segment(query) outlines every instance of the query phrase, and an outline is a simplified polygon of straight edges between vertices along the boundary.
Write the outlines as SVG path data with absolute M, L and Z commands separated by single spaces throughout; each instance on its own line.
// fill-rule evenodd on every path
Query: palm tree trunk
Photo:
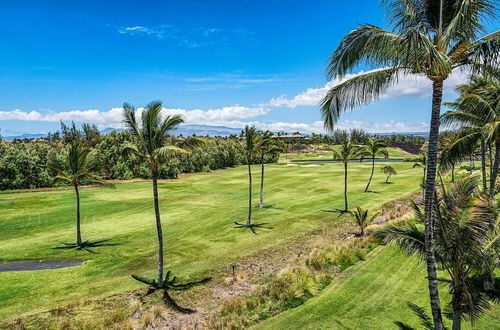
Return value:
M 374 161 L 375 157 L 373 155 L 372 159 L 372 163 L 371 174 L 367 185 L 365 189 L 365 192 L 368 192 L 369 187 L 373 176 L 374 174 Z
M 347 181 L 348 175 L 348 163 L 346 162 L 344 162 L 344 203 L 345 201 L 344 211 L 347 212 L 348 210 L 348 200 L 347 193 L 348 185 Z
M 248 214 L 246 226 L 248 226 L 248 228 L 251 224 L 252 206 L 252 182 L 251 163 L 250 159 L 247 159 L 248 167 L 248 177 L 249 181 L 248 192 Z
M 490 196 L 493 196 L 495 191 L 496 179 L 498 174 L 500 162 L 500 139 L 498 139 L 495 143 L 495 150 L 494 161 L 491 173 L 490 180 L 490 185 L 489 190 Z
M 485 192 L 487 191 L 487 187 L 486 168 L 486 150 L 485 143 L 484 139 L 481 139 L 481 163 L 482 177 L 482 181 L 483 191 Z
M 444 329 L 441 311 L 436 268 L 436 263 L 434 241 L 434 232 L 432 216 L 432 212 L 433 200 L 435 192 L 436 175 L 437 169 L 437 154 L 439 130 L 440 118 L 440 110 L 442 101 L 443 87 L 443 81 L 433 81 L 433 86 L 432 109 L 430 127 L 428 153 L 426 170 L 425 193 L 425 197 L 424 201 L 425 207 L 425 247 L 428 285 L 432 315 L 435 329 L 440 330 Z
M 158 192 L 157 173 L 153 168 L 152 173 L 153 192 L 154 200 L 154 205 L 156 221 L 157 232 L 158 240 L 158 276 L 157 285 L 160 289 L 163 285 L 163 237 L 162 226 L 161 222 L 159 204 Z
M 261 158 L 261 171 L 260 190 L 260 195 L 259 208 L 263 208 L 264 190 L 264 155 L 262 155 Z
M 77 245 L 81 245 L 82 244 L 81 231 L 80 209 L 80 199 L 78 185 L 77 183 L 74 183 L 74 187 L 76 194 L 77 209 L 76 214 L 77 221 L 76 224 L 76 243 Z
M 452 330 L 460 330 L 461 328 L 461 319 L 462 313 L 461 308 L 461 304 L 463 297 L 463 286 L 456 282 L 453 290 L 452 303 L 453 314 L 452 319 Z
M 453 162 L 452 164 L 451 177 L 451 181 L 452 183 L 455 182 L 455 165 Z

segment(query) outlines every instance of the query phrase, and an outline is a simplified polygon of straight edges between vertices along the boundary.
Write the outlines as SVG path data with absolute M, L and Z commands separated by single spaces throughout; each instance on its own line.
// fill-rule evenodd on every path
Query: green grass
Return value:
M 258 325 L 256 329 L 397 329 L 393 322 L 402 321 L 420 329 L 419 320 L 405 304 L 409 301 L 424 307 L 429 311 L 428 295 L 426 285 L 424 264 L 413 257 L 408 257 L 396 247 L 380 247 L 373 251 L 366 261 L 357 264 L 347 269 L 317 296 L 307 301 L 304 305 L 285 312 Z M 476 323 L 476 329 L 500 329 L 500 307 L 496 304 L 487 314 Z M 446 285 L 442 285 L 440 292 L 443 306 L 449 301 Z M 463 321 L 463 328 L 470 329 L 470 323 Z
M 290 159 L 299 160 L 309 160 L 332 159 L 332 152 L 319 152 L 297 153 L 288 153 L 281 155 L 280 160 L 286 160 Z M 402 150 L 394 148 L 387 148 L 389 154 L 389 158 L 405 158 L 414 156 Z M 337 146 L 333 146 L 338 149 L 341 146 L 335 145 Z M 382 156 L 378 158 L 383 158 Z
M 156 236 L 153 212 L 151 185 L 147 182 L 119 184 L 116 190 L 90 188 L 81 190 L 82 224 L 83 238 L 93 240 L 108 239 L 121 245 L 95 249 L 100 254 L 51 249 L 62 242 L 72 242 L 75 238 L 74 227 L 75 197 L 71 189 L 38 192 L 0 193 L 0 261 L 16 260 L 74 258 L 89 260 L 84 265 L 65 269 L 30 272 L 0 273 L 0 319 L 9 318 L 16 315 L 50 309 L 77 300 L 103 297 L 141 287 L 139 283 L 129 277 L 133 273 L 152 276 L 156 267 Z M 184 276 L 202 275 L 204 271 L 220 266 L 288 240 L 299 234 L 339 220 L 337 214 L 323 211 L 342 207 L 342 166 L 338 164 L 322 164 L 317 166 L 286 166 L 268 165 L 266 171 L 265 201 L 269 208 L 254 210 L 254 222 L 269 222 L 274 229 L 255 235 L 246 230 L 232 228 L 234 221 L 244 221 L 246 217 L 247 179 L 246 167 L 222 170 L 211 173 L 190 175 L 177 180 L 160 183 L 160 194 L 167 267 Z M 350 205 L 374 208 L 419 188 L 421 170 L 411 168 L 411 163 L 393 163 L 398 172 L 392 184 L 383 184 L 384 178 L 377 169 L 371 188 L 378 193 L 362 193 L 369 174 L 369 164 L 350 164 Z M 259 166 L 255 166 L 254 170 L 254 204 L 258 201 Z

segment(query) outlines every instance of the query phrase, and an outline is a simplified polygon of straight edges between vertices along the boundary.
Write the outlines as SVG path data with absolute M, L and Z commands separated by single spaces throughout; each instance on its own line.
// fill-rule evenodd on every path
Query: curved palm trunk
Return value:
M 373 155 L 372 159 L 372 163 L 371 174 L 369 180 L 365 189 L 365 192 L 368 192 L 369 187 L 371 183 L 373 175 L 374 175 L 374 162 L 375 164 L 374 160 L 375 158 Z
M 77 220 L 76 225 L 76 243 L 77 245 L 81 245 L 82 244 L 81 231 L 80 209 L 80 199 L 78 185 L 77 183 L 74 183 L 74 187 L 76 194 L 76 199 L 77 207 L 76 216 Z
M 248 192 L 248 215 L 246 225 L 248 227 L 250 227 L 251 223 L 252 209 L 252 177 L 250 159 L 247 159 L 248 167 L 248 177 L 249 181 Z
M 263 208 L 264 190 L 264 157 L 262 154 L 261 159 L 261 171 L 260 190 L 260 195 L 259 208 Z
M 494 161 L 491 172 L 490 181 L 490 185 L 489 189 L 490 197 L 494 195 L 497 176 L 498 174 L 500 163 L 500 140 L 495 141 L 495 150 Z
M 482 183 L 483 191 L 485 192 L 487 191 L 487 187 L 486 168 L 486 150 L 485 143 L 484 139 L 481 139 L 481 163 L 482 179 Z
M 431 116 L 429 139 L 429 145 L 426 170 L 425 193 L 425 197 L 424 201 L 425 207 L 425 247 L 428 285 L 432 315 L 435 329 L 440 330 L 444 329 L 440 305 L 436 267 L 436 263 L 434 241 L 434 234 L 432 216 L 432 212 L 433 200 L 435 192 L 435 187 L 437 167 L 437 153 L 440 118 L 440 108 L 442 101 L 443 85 L 443 81 L 433 81 L 432 111 Z
M 163 237 L 162 226 L 161 222 L 159 204 L 158 191 L 157 174 L 155 170 L 153 170 L 152 173 L 153 192 L 154 200 L 154 205 L 156 221 L 157 232 L 158 240 L 158 276 L 157 285 L 160 289 L 163 285 Z
M 346 162 L 344 162 L 344 203 L 345 201 L 344 210 L 346 213 L 348 210 L 348 200 L 347 193 L 348 185 L 347 181 L 348 175 L 348 163 Z

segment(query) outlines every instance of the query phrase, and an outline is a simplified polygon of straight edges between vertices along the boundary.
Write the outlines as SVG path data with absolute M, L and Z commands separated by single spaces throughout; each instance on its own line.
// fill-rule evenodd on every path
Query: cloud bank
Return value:
M 269 102 L 263 104 L 264 106 L 296 108 L 302 106 L 317 106 L 330 89 L 337 85 L 362 73 L 356 74 L 348 74 L 343 79 L 330 81 L 321 87 L 317 88 L 309 88 L 291 97 L 284 95 L 271 99 Z M 426 97 L 432 95 L 432 86 L 430 81 L 424 75 L 408 75 L 399 77 L 397 84 L 388 88 L 380 97 L 380 99 L 386 99 L 406 97 Z M 468 79 L 468 74 L 460 71 L 454 71 L 445 82 L 445 93 L 453 91 L 456 85 L 466 83 Z M 366 73 L 375 71 L 376 70 L 366 71 Z

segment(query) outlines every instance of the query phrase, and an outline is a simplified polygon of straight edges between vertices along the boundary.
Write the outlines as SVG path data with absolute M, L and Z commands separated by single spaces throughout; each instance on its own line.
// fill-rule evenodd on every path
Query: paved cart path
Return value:
M 21 271 L 33 271 L 40 270 L 57 269 L 70 267 L 77 266 L 83 264 L 86 260 L 30 260 L 28 261 L 15 261 L 3 263 L 0 262 L 0 272 Z

